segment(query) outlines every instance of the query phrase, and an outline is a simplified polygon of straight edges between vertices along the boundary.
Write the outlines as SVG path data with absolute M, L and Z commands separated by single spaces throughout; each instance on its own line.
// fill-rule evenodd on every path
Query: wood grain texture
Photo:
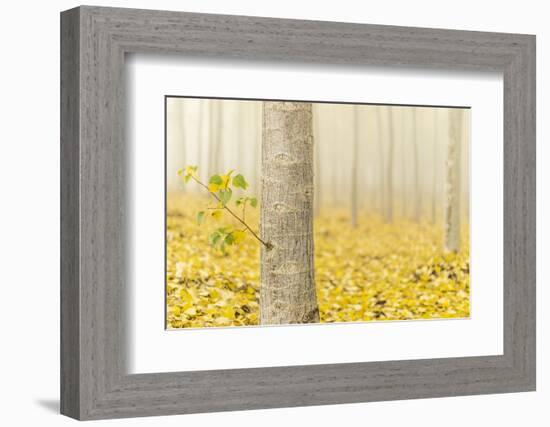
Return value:
M 535 36 L 401 27 L 93 7 L 85 6 L 62 13 L 61 110 L 61 216 L 61 303 L 62 317 L 61 340 L 61 412 L 77 419 L 95 419 L 295 406 L 535 390 Z M 124 55 L 128 53 L 174 54 L 195 57 L 292 62 L 297 67 L 310 62 L 357 68 L 369 64 L 457 70 L 486 70 L 504 73 L 504 355 L 496 356 L 421 360 L 130 375 L 125 370 L 126 347 L 125 302 L 131 274 L 126 255 L 131 239 L 125 219 L 127 204 L 127 144 L 124 136 L 125 106 Z
M 61 412 L 76 418 L 80 411 L 80 385 L 79 380 L 80 364 L 79 327 L 80 323 L 79 252 L 79 110 L 80 82 L 78 78 L 79 70 L 79 10 L 71 10 L 65 14 L 61 22 L 61 86 L 62 90 L 60 142 L 61 186 L 60 226 L 61 234 L 61 263 L 60 267 L 61 285 L 60 305 L 61 309 L 61 335 L 60 339 L 61 355 L 60 385 L 61 389 Z

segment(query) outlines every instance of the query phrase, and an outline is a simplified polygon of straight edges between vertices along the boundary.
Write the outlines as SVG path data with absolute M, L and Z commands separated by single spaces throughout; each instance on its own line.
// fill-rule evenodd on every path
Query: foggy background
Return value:
M 392 177 L 394 217 L 413 217 L 418 202 L 421 220 L 441 221 L 446 149 L 449 139 L 449 108 L 441 108 L 313 103 L 313 116 L 316 213 L 322 212 L 324 206 L 351 208 L 352 198 L 352 182 L 355 176 L 358 209 L 382 213 L 384 200 L 387 195 L 388 174 Z M 188 165 L 198 165 L 200 178 L 206 182 L 210 175 L 234 169 L 243 174 L 250 184 L 249 193 L 259 197 L 262 123 L 262 101 L 197 99 L 191 98 L 167 98 L 167 192 L 201 192 L 201 187 L 184 185 L 176 171 Z M 461 143 L 461 211 L 468 218 L 469 209 L 469 159 L 470 115 L 468 110 L 464 115 L 464 124 Z

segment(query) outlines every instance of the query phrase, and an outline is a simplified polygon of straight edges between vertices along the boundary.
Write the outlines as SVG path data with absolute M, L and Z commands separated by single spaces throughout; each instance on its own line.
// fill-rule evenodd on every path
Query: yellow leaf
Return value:
M 230 176 L 228 173 L 227 175 L 223 175 L 221 176 L 222 182 L 222 184 L 217 187 L 224 189 L 227 189 L 229 183 L 230 177 Z
M 220 210 L 213 210 L 211 214 L 211 215 L 214 219 L 218 220 L 220 219 L 222 215 L 222 211 Z
M 184 301 L 191 301 L 192 299 L 192 297 L 190 293 L 185 289 L 181 289 L 180 292 L 180 298 Z
M 220 311 L 220 312 L 224 318 L 225 317 L 229 319 L 234 319 L 235 314 L 233 308 L 230 306 L 224 306 Z
M 209 183 L 208 186 L 208 190 L 213 193 L 217 192 L 220 188 L 220 185 L 212 183 Z
M 356 322 L 470 317 L 470 290 L 468 225 L 465 221 L 463 250 L 455 254 L 445 255 L 441 246 L 441 224 L 418 223 L 397 219 L 391 223 L 384 223 L 381 219 L 366 212 L 360 218 L 357 229 L 349 226 L 349 211 L 326 205 L 320 215 L 314 219 L 316 288 L 321 322 Z M 205 237 L 206 229 L 197 225 L 195 219 L 198 211 L 205 210 L 209 194 L 196 195 L 188 193 L 168 195 L 167 223 L 166 296 L 168 328 L 211 327 L 234 327 L 257 325 L 259 321 L 260 257 L 261 244 L 253 239 L 236 231 L 238 224 L 222 211 L 219 225 L 211 218 L 212 226 L 218 227 L 227 220 L 226 231 L 232 233 L 232 242 L 241 241 L 235 250 L 224 256 L 213 250 Z M 259 222 L 259 211 L 250 209 L 245 219 L 254 229 Z M 221 209 L 207 209 L 208 216 Z M 218 175 L 217 186 L 224 184 Z M 232 177 L 228 187 L 234 186 Z M 207 207 L 216 208 L 216 202 Z
M 193 307 L 190 308 L 184 311 L 185 314 L 189 316 L 195 316 L 197 313 L 196 309 Z
M 239 230 L 237 230 L 233 232 L 234 240 L 235 243 L 239 243 L 244 240 L 245 236 L 245 231 Z

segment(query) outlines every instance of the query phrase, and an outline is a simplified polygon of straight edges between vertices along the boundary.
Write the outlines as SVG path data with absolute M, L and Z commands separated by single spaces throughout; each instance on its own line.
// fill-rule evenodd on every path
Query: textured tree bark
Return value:
M 449 117 L 449 135 L 447 149 L 445 185 L 444 210 L 445 214 L 444 231 L 444 244 L 445 250 L 452 252 L 458 252 L 460 248 L 460 200 L 461 196 L 460 181 L 461 151 L 461 139 L 463 116 L 463 110 L 456 108 L 450 110 Z
M 313 323 L 319 321 L 319 313 L 316 295 L 314 272 L 313 214 L 313 156 L 312 107 L 310 103 L 279 102 L 264 102 L 263 115 L 261 212 L 260 229 L 262 239 L 272 245 L 271 249 L 261 246 L 260 322 L 266 324 Z
M 312 108 L 314 131 L 313 133 L 314 137 L 314 181 L 314 216 L 316 217 L 320 214 L 321 206 L 321 192 L 322 190 L 321 185 L 320 166 L 321 162 L 320 149 L 320 136 L 321 134 L 319 126 L 318 113 L 318 109 L 313 107 Z

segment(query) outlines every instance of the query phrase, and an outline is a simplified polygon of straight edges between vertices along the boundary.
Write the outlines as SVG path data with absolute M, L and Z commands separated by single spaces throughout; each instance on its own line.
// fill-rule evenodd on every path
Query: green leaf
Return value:
M 197 215 L 197 222 L 200 226 L 203 222 L 205 217 L 205 212 L 203 211 L 199 211 Z
M 233 185 L 237 188 L 241 188 L 246 190 L 249 184 L 246 181 L 243 175 L 241 174 L 237 174 L 233 179 Z
M 232 231 L 225 236 L 224 243 L 226 243 L 228 245 L 232 245 L 235 241 L 235 237 Z
M 216 174 L 216 175 L 211 176 L 209 182 L 210 184 L 221 185 L 222 183 L 222 179 L 220 175 Z
M 209 234 L 208 241 L 211 246 L 216 246 L 222 236 L 222 234 L 217 230 Z
M 218 193 L 220 200 L 224 206 L 231 200 L 232 194 L 232 190 L 228 188 L 229 189 L 224 190 L 220 190 Z
M 183 177 L 185 183 L 188 183 L 191 178 L 191 175 L 185 175 L 184 178 Z
M 250 205 L 255 208 L 257 207 L 257 198 L 253 197 L 249 199 L 250 201 Z
M 241 204 L 245 203 L 246 199 L 242 197 L 238 198 L 235 202 L 235 203 L 237 207 L 243 205 Z

